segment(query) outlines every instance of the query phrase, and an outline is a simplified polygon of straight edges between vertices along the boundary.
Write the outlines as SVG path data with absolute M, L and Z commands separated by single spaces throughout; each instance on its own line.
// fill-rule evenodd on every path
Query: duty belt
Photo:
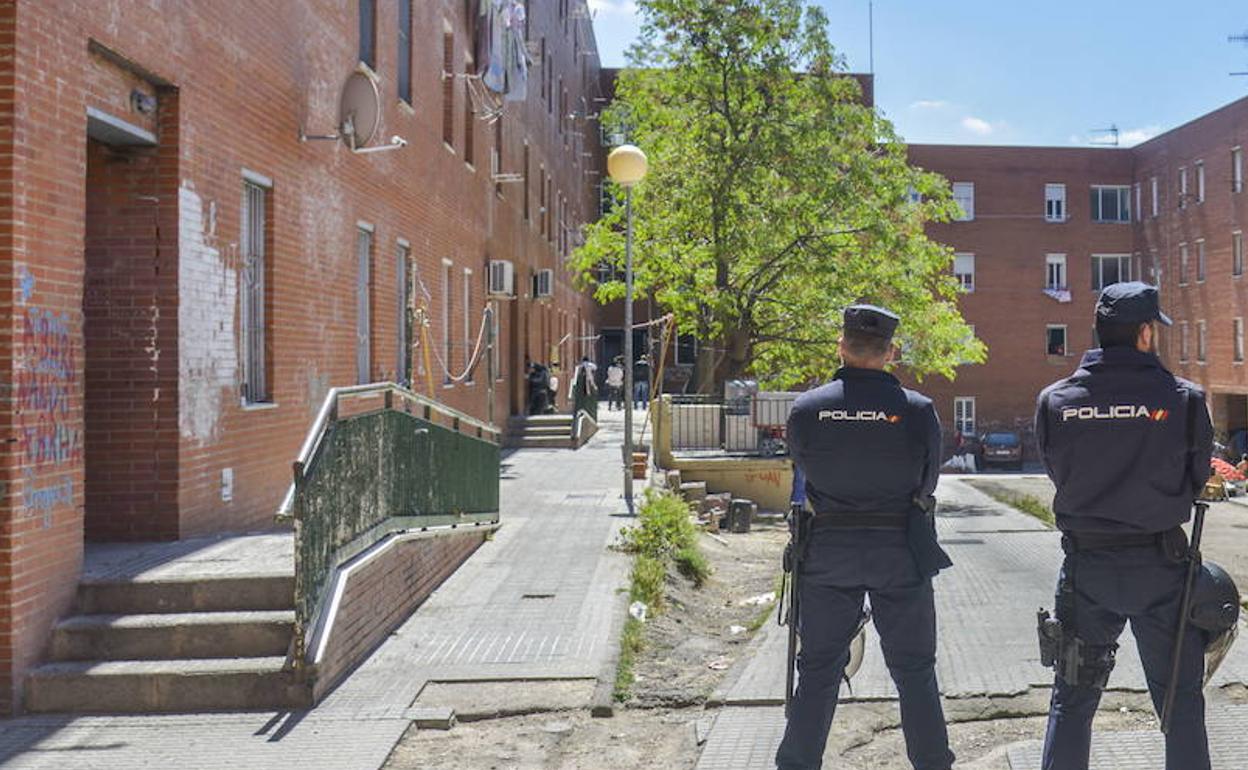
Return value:
M 836 529 L 871 529 L 904 530 L 908 527 L 909 514 L 901 513 L 882 513 L 868 512 L 840 513 L 831 512 L 817 514 L 813 517 L 812 530 L 818 530 L 827 528 Z
M 1067 532 L 1063 533 L 1063 546 L 1068 552 L 1118 548 L 1156 546 L 1163 543 L 1170 531 L 1156 533 L 1111 533 Z

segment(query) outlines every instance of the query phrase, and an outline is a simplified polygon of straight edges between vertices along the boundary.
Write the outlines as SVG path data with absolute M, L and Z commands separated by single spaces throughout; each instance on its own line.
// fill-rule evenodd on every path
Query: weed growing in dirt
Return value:
M 674 554 L 674 562 L 680 574 L 692 581 L 697 588 L 703 586 L 711 571 L 705 556 L 696 545 L 683 547 Z
M 621 530 L 624 550 L 661 559 L 670 557 L 683 548 L 697 548 L 697 529 L 690 519 L 689 507 L 683 500 L 667 491 L 650 489 L 646 493 L 639 512 L 638 526 Z
M 638 554 L 634 562 L 631 579 L 630 598 L 635 601 L 642 601 L 650 607 L 652 612 L 656 612 L 662 607 L 664 591 L 664 583 L 666 576 L 666 567 L 663 561 L 646 554 Z
M 1011 506 L 1038 519 L 1051 527 L 1055 525 L 1055 516 L 1052 510 L 1041 500 L 1031 495 L 1002 492 L 989 492 L 990 495 L 999 501 Z
M 614 686 L 613 697 L 618 702 L 626 701 L 629 697 L 634 678 L 633 670 L 636 657 L 642 649 L 643 637 L 643 624 L 630 615 L 626 620 L 621 637 L 619 658 Z

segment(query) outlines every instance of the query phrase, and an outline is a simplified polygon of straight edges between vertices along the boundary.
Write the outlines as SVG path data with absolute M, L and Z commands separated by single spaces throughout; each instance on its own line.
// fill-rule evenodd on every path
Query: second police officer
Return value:
M 832 381 L 797 398 L 788 423 L 788 443 L 794 463 L 805 475 L 808 506 L 815 513 L 799 567 L 799 677 L 776 762 L 780 770 L 819 770 L 852 640 L 858 629 L 867 596 L 886 664 L 897 687 L 908 757 L 916 770 L 949 770 L 955 758 L 949 747 L 935 670 L 936 626 L 932 576 L 951 563 L 937 543 L 931 515 L 941 459 L 941 430 L 931 400 L 904 387 L 885 369 L 893 357 L 892 339 L 900 318 L 886 310 L 864 304 L 846 308 L 839 350 L 843 365 Z
M 1039 395 L 1035 425 L 1042 458 L 1057 490 L 1053 505 L 1065 555 L 1057 596 L 1060 648 L 1044 654 L 1058 666 L 1041 766 L 1047 770 L 1080 770 L 1088 767 L 1092 720 L 1112 668 L 1119 635 L 1130 620 L 1152 699 L 1160 715 L 1169 678 L 1186 569 L 1187 542 L 1180 526 L 1188 520 L 1193 503 L 1210 474 L 1212 427 L 1201 388 L 1166 371 L 1156 355 L 1156 323 L 1172 324 L 1160 310 L 1157 288 L 1138 282 L 1112 284 L 1103 290 L 1096 308 L 1096 329 L 1101 348 L 1087 352 L 1073 375 L 1048 387 Z M 1184 639 L 1170 729 L 1166 737 L 1167 770 L 1206 770 L 1210 767 L 1202 690 L 1204 643 L 1200 629 L 1190 625 Z

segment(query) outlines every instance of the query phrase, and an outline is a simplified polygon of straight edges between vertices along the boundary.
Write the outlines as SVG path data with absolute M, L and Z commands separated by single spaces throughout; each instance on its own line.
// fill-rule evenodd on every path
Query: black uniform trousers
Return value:
M 915 770 L 950 770 L 954 757 L 949 747 L 935 670 L 936 626 L 932 580 L 919 575 L 902 530 L 821 529 L 813 532 L 800 577 L 800 626 L 801 650 L 798 660 L 798 682 L 783 740 L 775 757 L 779 770 L 819 770 L 837 703 L 850 642 L 864 606 L 864 595 L 870 598 L 874 624 L 880 636 L 884 658 L 899 693 L 901 715 L 908 756 Z
M 1076 588 L 1075 607 L 1077 634 L 1087 645 L 1104 646 L 1115 643 L 1129 619 L 1136 640 L 1151 696 L 1159 715 L 1169 679 L 1186 567 L 1167 558 L 1156 545 L 1079 551 L 1073 554 Z M 1185 639 L 1171 729 L 1166 738 L 1166 770 L 1209 770 L 1210 764 L 1202 689 L 1204 644 L 1201 631 L 1189 625 Z M 1102 694 L 1098 689 L 1070 684 L 1058 676 L 1054 685 L 1042 766 L 1044 770 L 1087 770 L 1089 762 L 1092 723 Z

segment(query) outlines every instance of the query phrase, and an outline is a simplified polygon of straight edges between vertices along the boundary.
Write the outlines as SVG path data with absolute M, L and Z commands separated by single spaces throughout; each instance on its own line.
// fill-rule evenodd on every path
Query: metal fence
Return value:
M 717 395 L 672 395 L 672 451 L 719 453 L 759 456 L 772 456 L 786 453 L 785 426 L 797 393 L 777 392 L 764 392 L 740 398 L 727 398 Z
M 490 522 L 498 520 L 500 454 L 497 429 L 392 384 L 388 383 L 331 390 L 294 467 L 294 485 L 278 514 L 293 517 L 295 535 L 295 664 L 305 662 L 310 637 L 317 635 L 335 573 L 342 564 L 394 532 L 408 529 Z M 341 415 L 342 400 L 350 397 L 361 410 L 347 416 Z

